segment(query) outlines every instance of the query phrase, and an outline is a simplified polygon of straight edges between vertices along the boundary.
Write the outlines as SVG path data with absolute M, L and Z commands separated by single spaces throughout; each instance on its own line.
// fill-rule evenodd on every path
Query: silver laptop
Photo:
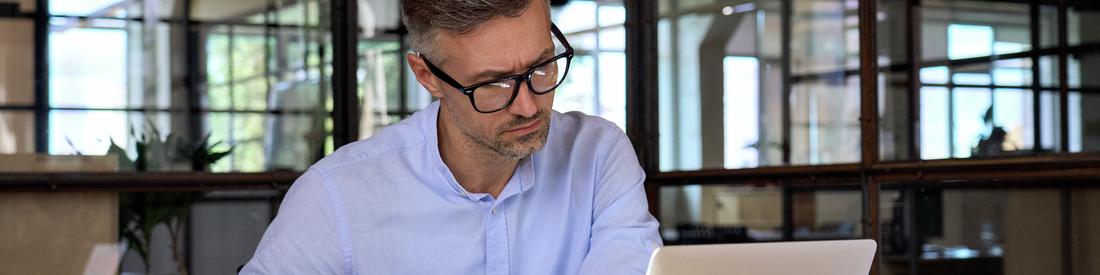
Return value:
M 790 274 L 845 275 L 868 274 L 876 249 L 876 242 L 872 240 L 841 240 L 835 241 L 789 242 L 739 244 L 667 246 L 657 249 L 653 254 L 647 271 L 647 275 L 738 274 L 754 274 L 785 275 Z

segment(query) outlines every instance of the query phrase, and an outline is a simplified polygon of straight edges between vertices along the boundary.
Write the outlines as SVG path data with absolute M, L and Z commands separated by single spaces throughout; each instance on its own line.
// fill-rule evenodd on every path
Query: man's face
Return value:
M 485 23 L 472 33 L 456 34 L 441 32 L 437 35 L 436 45 L 441 56 L 429 60 L 464 86 L 497 79 L 501 77 L 525 72 L 531 67 L 554 56 L 554 45 L 551 35 L 546 1 L 532 1 L 526 11 L 518 17 L 499 17 Z M 518 94 L 510 106 L 497 112 L 485 114 L 476 111 L 467 96 L 443 82 L 429 72 L 422 62 L 410 56 L 410 63 L 419 80 L 441 103 L 440 123 L 448 123 L 473 144 L 505 158 L 518 159 L 529 156 L 544 146 L 549 132 L 549 118 L 553 101 L 553 92 L 535 96 L 525 81 L 521 84 Z

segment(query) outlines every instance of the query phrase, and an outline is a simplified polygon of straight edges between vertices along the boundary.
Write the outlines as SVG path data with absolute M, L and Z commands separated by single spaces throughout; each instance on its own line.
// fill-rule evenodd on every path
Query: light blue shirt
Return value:
M 497 199 L 488 194 L 467 192 L 455 179 L 439 155 L 436 128 L 438 102 L 433 104 L 408 119 L 386 128 L 369 139 L 347 145 L 315 164 L 302 175 L 289 190 L 276 217 L 265 233 L 252 259 L 243 269 L 241 274 L 576 274 L 644 274 L 652 251 L 662 245 L 657 222 L 649 213 L 643 186 L 644 175 L 630 142 L 618 127 L 603 119 L 574 112 L 564 114 L 552 112 L 548 140 L 544 149 L 521 161 Z

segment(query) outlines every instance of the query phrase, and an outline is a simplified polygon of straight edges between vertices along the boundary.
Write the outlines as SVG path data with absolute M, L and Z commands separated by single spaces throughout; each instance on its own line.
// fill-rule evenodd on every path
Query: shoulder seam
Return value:
M 336 220 L 337 229 L 341 245 L 341 249 L 344 255 L 344 259 L 345 274 L 355 274 L 353 251 L 350 238 L 350 234 L 345 212 L 342 206 L 342 200 L 338 195 L 340 190 L 336 190 L 337 186 L 331 182 L 329 175 L 322 169 L 318 169 L 317 172 L 329 198 Z

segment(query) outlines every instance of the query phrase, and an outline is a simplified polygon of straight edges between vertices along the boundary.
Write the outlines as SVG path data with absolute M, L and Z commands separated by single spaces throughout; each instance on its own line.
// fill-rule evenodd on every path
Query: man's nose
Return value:
M 517 96 L 508 108 L 508 112 L 517 115 L 525 117 L 530 117 L 536 114 L 538 110 L 538 107 L 535 99 L 535 95 L 529 88 L 526 82 L 518 84 L 520 85 Z

